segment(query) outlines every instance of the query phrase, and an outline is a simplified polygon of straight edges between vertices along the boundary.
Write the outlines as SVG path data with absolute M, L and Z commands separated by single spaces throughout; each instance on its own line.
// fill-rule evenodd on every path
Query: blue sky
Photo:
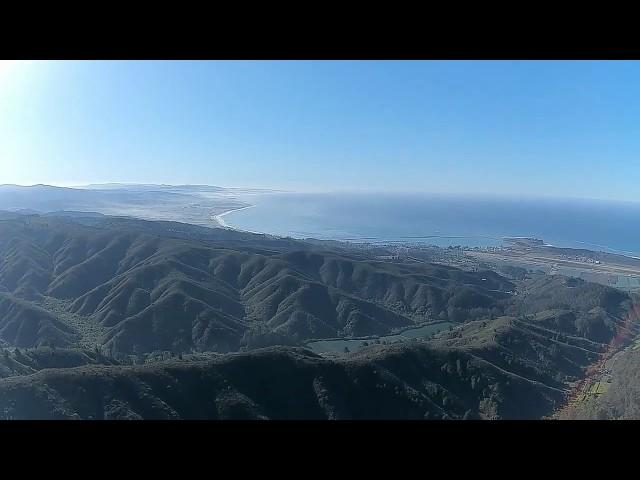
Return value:
M 636 62 L 521 61 L 323 62 L 86 62 L 0 62 L 0 183 L 73 185 L 92 182 L 205 183 L 224 186 L 281 188 L 301 191 L 344 190 L 378 190 L 444 192 L 489 192 L 619 199 L 639 201 L 640 155 L 640 64 Z

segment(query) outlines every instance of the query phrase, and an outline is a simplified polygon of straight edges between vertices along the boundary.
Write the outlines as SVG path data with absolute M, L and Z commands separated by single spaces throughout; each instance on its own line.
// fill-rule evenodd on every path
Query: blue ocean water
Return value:
M 366 194 L 360 193 L 318 194 L 280 193 L 251 196 L 244 199 L 256 207 L 233 212 L 224 217 L 228 225 L 239 229 L 297 238 L 310 238 L 378 242 L 401 241 L 439 245 L 492 246 L 501 245 L 503 237 L 535 237 L 557 246 L 596 250 L 640 256 L 640 204 L 591 200 L 536 198 L 515 198 L 492 196 L 464 196 L 421 194 Z

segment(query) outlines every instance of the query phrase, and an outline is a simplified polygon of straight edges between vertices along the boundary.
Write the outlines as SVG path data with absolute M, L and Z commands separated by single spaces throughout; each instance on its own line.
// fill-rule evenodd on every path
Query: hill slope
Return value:
M 45 310 L 8 294 L 0 293 L 0 342 L 17 347 L 28 347 L 44 345 L 67 346 L 72 344 L 78 335 L 72 328 Z
M 164 234 L 140 233 L 150 224 L 161 223 L 90 217 L 91 226 L 80 224 L 68 218 L 29 216 L 0 222 L 0 288 L 15 296 L 47 306 L 52 298 L 64 303 L 67 312 L 87 319 L 105 330 L 100 342 L 114 352 L 131 353 L 164 349 L 180 351 L 198 350 L 233 351 L 253 342 L 264 343 L 265 338 L 284 339 L 296 343 L 306 339 L 387 334 L 393 330 L 429 320 L 450 318 L 456 321 L 501 314 L 514 284 L 492 272 L 466 272 L 453 268 L 427 264 L 395 265 L 317 249 L 303 243 L 235 233 L 253 247 L 215 231 L 205 240 L 184 238 L 192 228 L 184 225 L 177 239 L 175 225 L 152 225 Z M 64 322 L 64 313 L 57 318 Z
M 542 385 L 504 372 L 462 352 L 418 346 L 397 346 L 375 348 L 345 360 L 327 360 L 301 349 L 270 348 L 249 353 L 225 355 L 208 362 L 172 362 L 141 367 L 86 366 L 68 369 L 46 370 L 30 375 L 0 380 L 0 409 L 6 418 L 21 419 L 37 418 L 44 419 L 340 419 L 509 418 L 535 418 L 551 408 L 561 394 Z

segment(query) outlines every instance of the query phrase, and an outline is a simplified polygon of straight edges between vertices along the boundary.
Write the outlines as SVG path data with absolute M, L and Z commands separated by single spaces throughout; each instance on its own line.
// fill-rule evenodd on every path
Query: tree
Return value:
M 350 351 L 348 347 L 346 345 L 344 348 L 344 353 L 350 353 Z

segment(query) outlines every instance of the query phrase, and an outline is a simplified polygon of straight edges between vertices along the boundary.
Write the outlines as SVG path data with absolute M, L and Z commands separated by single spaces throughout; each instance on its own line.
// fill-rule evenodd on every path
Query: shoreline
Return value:
M 211 220 L 212 220 L 221 228 L 229 229 L 233 230 L 242 231 L 246 231 L 235 227 L 228 225 L 222 217 L 223 217 L 231 213 L 255 207 L 257 205 L 248 205 L 243 207 L 237 208 L 223 212 L 223 213 L 211 216 Z M 248 233 L 254 233 L 253 231 Z
M 253 204 L 231 209 L 210 217 L 217 227 L 240 232 L 284 238 L 292 238 L 303 241 L 313 239 L 313 240 L 341 242 L 354 244 L 363 243 L 375 245 L 403 245 L 412 246 L 414 241 L 433 239 L 489 239 L 503 243 L 509 243 L 514 240 L 531 240 L 537 238 L 532 236 L 474 235 L 443 235 L 439 234 L 429 235 L 403 236 L 393 238 L 375 237 L 369 236 L 345 238 L 333 237 L 328 238 L 323 235 L 311 236 L 286 236 L 248 230 L 229 225 L 223 218 L 229 214 L 258 206 Z M 594 253 L 600 253 L 640 260 L 640 256 L 634 252 L 624 251 L 605 246 L 583 241 L 572 241 L 568 243 L 585 245 L 584 249 Z M 561 249 L 581 249 L 576 246 L 560 246 L 548 243 L 543 240 L 540 246 Z M 436 244 L 425 243 L 423 244 L 439 248 L 447 248 Z

